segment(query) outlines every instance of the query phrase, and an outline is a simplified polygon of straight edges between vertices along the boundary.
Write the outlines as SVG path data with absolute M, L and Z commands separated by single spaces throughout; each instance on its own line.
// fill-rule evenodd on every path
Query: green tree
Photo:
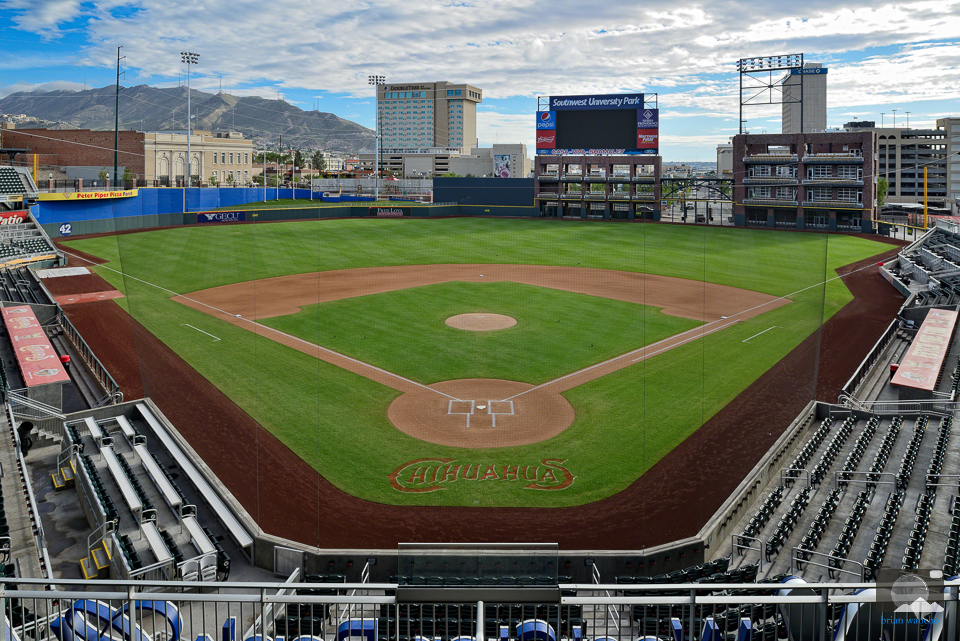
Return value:
M 293 164 L 297 170 L 303 169 L 305 160 L 303 153 L 299 149 L 295 151 L 293 159 Z
M 122 180 L 124 184 L 134 181 L 134 175 L 131 169 L 125 168 L 122 176 Z
M 100 182 L 106 184 L 109 177 L 109 174 L 105 167 L 101 167 L 98 173 L 98 178 Z
M 215 172 L 211 175 L 210 182 L 212 185 L 217 186 L 218 184 L 218 176 L 217 172 Z
M 889 182 L 886 177 L 880 177 L 877 182 L 877 207 L 879 208 L 884 206 L 889 188 Z
M 313 168 L 321 172 L 325 171 L 326 167 L 326 163 L 322 153 L 320 150 L 314 152 L 311 158 Z

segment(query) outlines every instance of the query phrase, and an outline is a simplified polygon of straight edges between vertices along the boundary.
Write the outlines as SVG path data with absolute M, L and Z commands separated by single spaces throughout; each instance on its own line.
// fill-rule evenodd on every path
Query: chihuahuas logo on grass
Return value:
M 456 482 L 487 482 L 506 481 L 526 483 L 523 489 L 551 491 L 565 489 L 573 483 L 576 477 L 563 465 L 567 459 L 543 459 L 536 465 L 516 465 L 499 463 L 461 464 L 456 459 L 438 458 L 424 458 L 406 462 L 397 467 L 388 477 L 391 486 L 398 491 L 408 493 L 422 493 L 448 489 L 449 485 Z

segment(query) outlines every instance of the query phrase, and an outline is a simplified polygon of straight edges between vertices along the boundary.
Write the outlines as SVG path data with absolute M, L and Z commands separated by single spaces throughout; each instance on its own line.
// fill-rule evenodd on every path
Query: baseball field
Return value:
M 367 501 L 403 506 L 520 507 L 571 507 L 606 499 L 627 488 L 810 337 L 853 298 L 836 269 L 891 251 L 868 237 L 699 227 L 479 219 L 364 219 L 185 227 L 65 241 L 62 246 L 106 261 L 93 269 L 126 296 L 113 301 L 309 466 L 343 492 Z M 813 390 L 817 384 L 807 373 L 794 387 Z M 254 445 L 237 441 L 237 452 Z

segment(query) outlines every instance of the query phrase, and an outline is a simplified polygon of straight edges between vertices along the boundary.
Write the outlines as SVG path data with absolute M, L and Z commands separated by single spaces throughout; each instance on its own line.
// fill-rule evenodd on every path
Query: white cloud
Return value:
M 81 5 L 80 0 L 1 0 L 0 9 L 13 12 L 15 16 L 12 21 L 21 29 L 48 37 L 55 37 L 60 31 L 60 25 L 71 22 L 81 14 Z
M 0 99 L 14 93 L 39 91 L 43 92 L 50 91 L 78 91 L 84 88 L 82 83 L 68 81 L 51 81 L 53 82 L 33 83 L 20 82 L 0 88 Z

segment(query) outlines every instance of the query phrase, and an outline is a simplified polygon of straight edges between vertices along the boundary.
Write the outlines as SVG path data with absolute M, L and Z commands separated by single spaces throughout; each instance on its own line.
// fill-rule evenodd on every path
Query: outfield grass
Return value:
M 122 304 L 149 329 L 332 482 L 351 493 L 375 501 L 402 504 L 573 506 L 605 497 L 625 487 L 701 425 L 809 335 L 851 298 L 835 275 L 835 268 L 889 249 L 864 237 L 719 228 L 492 219 L 404 220 L 361 219 L 177 228 L 111 237 L 72 240 L 65 243 L 111 261 L 97 271 L 128 295 Z M 420 442 L 399 432 L 386 421 L 385 410 L 397 392 L 169 300 L 172 295 L 231 283 L 304 272 L 371 266 L 431 264 L 437 263 L 502 263 L 567 265 L 643 272 L 701 280 L 791 297 L 793 303 L 566 392 L 578 415 L 573 425 L 558 437 L 531 446 L 466 450 Z M 416 377 L 452 378 L 460 366 L 429 341 L 403 346 L 419 327 L 459 307 L 465 293 L 452 288 L 418 299 L 413 290 L 325 304 L 276 322 L 300 322 L 325 343 L 347 341 L 374 359 L 405 360 L 414 354 Z M 519 483 L 459 483 L 442 492 L 419 495 L 398 493 L 385 481 L 390 472 L 409 459 L 451 457 L 463 464 L 537 465 L 544 457 L 564 459 L 578 480 L 561 492 L 529 492 Z M 592 351 L 577 353 L 573 333 L 559 333 L 537 346 L 534 358 L 547 362 L 538 377 L 561 365 L 570 351 L 570 368 L 601 355 Z M 604 349 L 618 349 L 635 339 L 636 327 L 656 333 L 652 318 L 664 316 L 637 308 L 634 325 L 605 327 Z M 557 298 L 530 305 L 501 293 L 500 300 L 533 327 L 549 325 Z M 374 328 L 391 327 L 389 334 L 358 334 L 356 322 L 375 309 Z M 620 314 L 630 322 L 630 308 L 603 299 L 604 319 Z M 479 370 L 490 363 L 468 349 L 461 358 Z M 222 338 L 219 342 L 182 325 L 186 323 Z M 577 314 L 597 314 L 592 301 Z M 741 341 L 771 327 L 776 327 L 746 344 Z M 523 366 L 535 375 L 537 363 Z M 521 349 L 510 357 L 521 362 Z

